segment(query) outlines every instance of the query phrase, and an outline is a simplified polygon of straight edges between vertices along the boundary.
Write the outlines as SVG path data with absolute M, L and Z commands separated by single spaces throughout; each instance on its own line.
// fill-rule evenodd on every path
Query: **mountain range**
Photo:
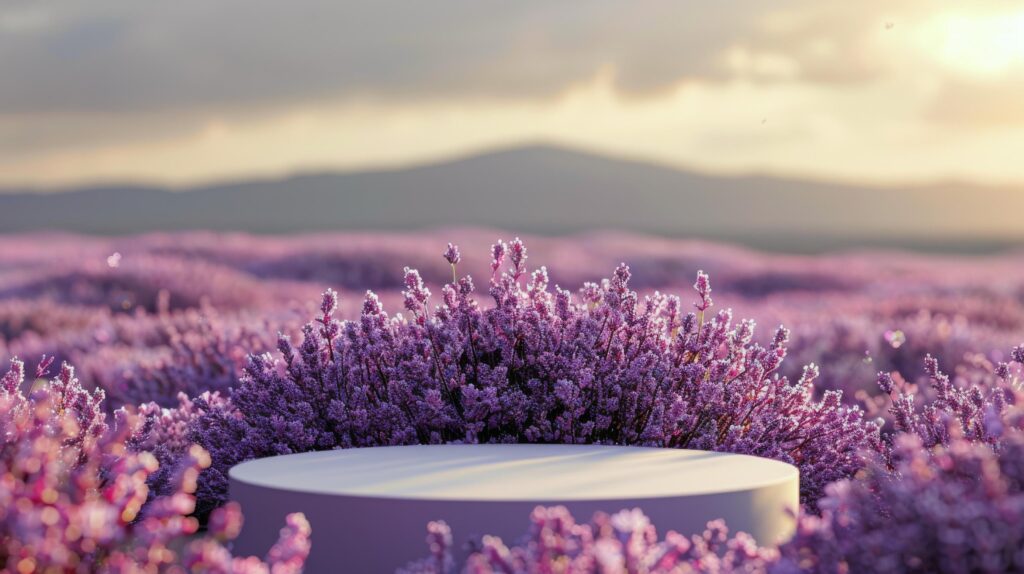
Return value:
M 494 151 L 436 164 L 389 170 L 294 175 L 283 179 L 243 181 L 173 190 L 147 186 L 103 186 L 45 192 L 10 189 L 0 191 L 0 229 L 5 233 L 46 230 L 106 234 L 197 229 L 277 233 L 341 230 L 405 230 L 454 226 L 501 228 L 523 233 L 562 234 L 604 229 L 731 241 L 768 249 L 809 252 L 839 248 L 889 246 L 943 250 L 980 251 L 1024 243 L 1024 188 L 951 183 L 897 187 L 868 186 L 764 176 L 729 176 L 711 175 L 547 145 L 535 145 Z

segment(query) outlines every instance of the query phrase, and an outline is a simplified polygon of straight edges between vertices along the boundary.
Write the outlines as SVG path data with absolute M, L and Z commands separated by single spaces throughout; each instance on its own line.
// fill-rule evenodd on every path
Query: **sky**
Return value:
M 433 0 L 426 2 L 383 0 L 175 0 L 171 2 L 2 0 L 0 14 L 0 187 L 61 187 L 103 182 L 144 182 L 176 186 L 322 170 L 376 169 L 432 162 L 495 148 L 543 141 L 714 173 L 759 173 L 880 184 L 960 180 L 991 184 L 1024 182 L 1024 2 L 1013 0 L 860 0 L 854 3 L 807 0 L 608 1 L 604 0 Z

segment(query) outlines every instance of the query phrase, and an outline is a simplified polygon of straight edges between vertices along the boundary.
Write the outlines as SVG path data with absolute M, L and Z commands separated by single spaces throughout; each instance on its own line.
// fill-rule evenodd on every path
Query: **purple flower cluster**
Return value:
M 225 391 L 237 383 L 250 353 L 273 347 L 274 338 L 265 336 L 270 324 L 286 330 L 299 321 L 282 312 L 267 320 L 246 313 L 224 314 L 207 305 L 174 312 L 165 309 L 157 313 L 112 314 L 108 311 L 87 312 L 77 308 L 46 302 L 8 302 L 0 304 L 0 331 L 7 324 L 12 332 L 19 333 L 8 342 L 11 352 L 24 356 L 46 355 L 75 364 L 91 387 L 103 389 L 106 395 L 105 405 L 109 413 L 118 407 L 154 401 L 165 406 L 175 405 L 179 392 L 192 396 L 207 391 Z
M 519 442 L 624 444 L 726 451 L 779 459 L 800 467 L 803 499 L 812 506 L 827 483 L 853 475 L 863 466 L 860 450 L 877 443 L 878 426 L 864 420 L 860 408 L 843 405 L 837 391 L 815 401 L 811 387 L 817 371 L 811 364 L 795 382 L 776 373 L 786 354 L 787 330 L 780 328 L 766 346 L 754 341 L 753 321 L 733 322 L 730 310 L 713 313 L 708 275 L 697 274 L 695 312 L 687 312 L 678 298 L 657 293 L 642 298 L 629 288 L 630 268 L 621 264 L 610 279 L 584 284 L 577 294 L 550 285 L 544 267 L 528 273 L 526 247 L 518 239 L 507 244 L 499 241 L 491 249 L 490 307 L 480 305 L 472 279 L 467 275 L 441 288 L 441 305 L 430 307 L 431 292 L 414 269 L 405 270 L 404 314 L 389 316 L 374 293 L 367 293 L 359 320 L 340 322 L 334 317 L 338 297 L 330 289 L 324 295 L 318 318 L 304 328 L 302 340 L 296 347 L 287 336 L 279 338 L 279 358 L 256 354 L 231 399 L 233 410 L 215 409 L 196 420 L 192 437 L 213 456 L 213 467 L 201 477 L 200 496 L 215 504 L 223 500 L 227 469 L 241 460 L 278 454 L 338 448 L 445 442 L 515 443 Z M 461 257 L 452 245 L 444 255 L 451 265 Z
M 954 378 L 941 371 L 935 358 L 927 358 L 924 369 L 931 386 L 923 402 L 916 386 L 886 372 L 879 376 L 879 387 L 892 398 L 890 406 L 896 429 L 883 453 L 872 458 L 862 478 L 834 483 L 820 502 L 822 516 L 803 516 L 796 538 L 783 547 L 779 570 L 785 572 L 1004 572 L 1024 570 L 1024 393 L 1021 389 L 1021 364 L 1024 360 L 1024 347 L 1017 347 L 1011 355 L 1015 364 L 1005 363 L 968 370 Z
M 211 537 L 197 538 L 198 521 L 192 516 L 196 478 L 210 462 L 208 454 L 198 446 L 188 446 L 165 481 L 173 485 L 166 496 L 150 498 L 147 481 L 158 469 L 157 459 L 149 452 L 137 450 L 138 422 L 131 412 L 119 410 L 111 427 L 102 406 L 103 392 L 83 389 L 70 366 L 63 364 L 56 379 L 45 381 L 50 361 L 44 361 L 36 371 L 34 388 L 26 395 L 24 364 L 15 360 L 0 381 L 0 564 L 5 572 L 173 572 L 202 571 L 244 574 L 299 573 L 309 550 L 309 526 L 301 514 L 291 515 L 280 539 L 268 555 L 268 563 L 256 558 L 233 558 L 224 544 L 238 534 L 241 519 L 238 507 L 227 505 L 211 518 Z
M 192 399 L 183 393 L 179 394 L 177 406 L 170 408 L 162 407 L 155 403 L 146 403 L 138 407 L 138 417 L 139 421 L 128 440 L 131 450 L 148 452 L 156 458 L 159 468 L 147 478 L 151 498 L 172 495 L 176 489 L 175 477 L 182 460 L 195 445 L 191 438 L 193 422 L 212 410 L 231 411 L 230 401 L 218 393 L 207 391 Z M 192 513 L 202 521 L 206 520 L 214 509 L 203 503 L 204 499 L 201 495 Z M 204 479 L 203 488 L 207 487 Z
M 803 517 L 797 538 L 782 548 L 787 572 L 861 572 L 900 573 L 905 572 L 998 573 L 1024 570 L 1024 435 L 1018 430 L 1007 436 L 998 452 L 988 446 L 958 437 L 950 439 L 949 444 L 928 449 L 918 436 L 901 434 L 892 450 L 893 468 L 874 462 L 862 480 L 841 481 L 829 487 L 828 494 L 820 504 L 824 510 L 822 517 Z
M 529 533 L 521 543 L 509 546 L 498 537 L 485 536 L 460 570 L 456 570 L 451 554 L 452 536 L 449 528 L 443 521 L 428 524 L 428 544 L 432 555 L 398 570 L 402 574 L 448 574 L 458 571 L 473 574 L 588 572 L 634 574 L 678 574 L 697 573 L 720 574 L 765 572 L 777 559 L 778 551 L 758 547 L 752 538 L 741 532 L 730 538 L 728 529 L 722 521 L 711 521 L 703 533 L 689 537 L 670 531 L 660 541 L 654 527 L 640 509 L 624 510 L 612 515 L 597 514 L 591 524 L 578 524 L 565 507 L 537 507 L 531 515 Z
M 226 392 L 236 384 L 243 371 L 249 353 L 272 347 L 273 339 L 265 337 L 259 324 L 250 325 L 242 321 L 223 320 L 214 308 L 204 307 L 200 310 L 187 310 L 179 314 L 155 316 L 147 327 L 153 329 L 148 338 L 151 342 L 141 349 L 136 339 L 133 344 L 104 347 L 85 353 L 77 353 L 82 371 L 94 385 L 105 390 L 111 408 L 153 402 L 166 406 L 174 405 L 181 393 L 192 396 L 207 392 Z M 137 326 L 142 323 L 137 320 L 133 324 Z
M 1024 345 L 1010 353 L 1014 363 L 974 366 L 953 379 L 942 371 L 933 357 L 925 361 L 925 372 L 931 388 L 922 401 L 919 387 L 889 373 L 879 374 L 879 388 L 891 398 L 890 407 L 896 428 L 879 451 L 866 453 L 869 463 L 859 476 L 830 484 L 819 504 L 821 515 L 802 514 L 795 538 L 777 548 L 760 548 L 742 532 L 729 540 L 722 524 L 711 523 L 706 532 L 689 540 L 671 531 L 660 543 L 640 511 L 623 511 L 611 517 L 598 516 L 593 526 L 577 526 L 564 509 L 536 509 L 528 538 L 513 547 L 487 535 L 459 571 L 481 573 L 504 572 L 765 572 L 773 574 L 870 572 L 891 573 L 994 573 L 1024 571 L 1024 392 L 1021 388 Z M 457 571 L 451 557 L 451 533 L 442 521 L 428 525 L 429 556 L 400 570 L 407 573 L 433 574 Z
M 827 302 L 831 313 L 812 313 L 800 317 L 790 345 L 790 358 L 799 361 L 812 361 L 822 366 L 821 388 L 844 389 L 846 399 L 862 401 L 870 410 L 874 403 L 884 407 L 884 400 L 873 380 L 879 370 L 912 374 L 918 372 L 921 363 L 927 355 L 942 357 L 947 361 L 964 362 L 978 360 L 997 362 L 1005 358 L 1002 350 L 1018 341 L 1024 329 L 1024 322 L 1008 302 L 993 298 L 982 303 L 967 296 L 954 299 L 916 296 L 911 298 L 898 297 L 865 306 L 847 298 Z M 880 415 L 889 418 L 882 408 Z

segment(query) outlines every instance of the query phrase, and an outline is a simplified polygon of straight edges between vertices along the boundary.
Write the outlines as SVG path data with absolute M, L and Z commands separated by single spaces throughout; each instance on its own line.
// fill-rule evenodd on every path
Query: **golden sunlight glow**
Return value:
M 1008 13 L 992 13 L 980 15 L 968 14 L 951 14 L 936 18 L 926 30 L 928 46 L 941 62 L 962 72 L 975 75 L 994 76 L 1003 74 L 1015 67 L 1024 67 L 1024 9 Z

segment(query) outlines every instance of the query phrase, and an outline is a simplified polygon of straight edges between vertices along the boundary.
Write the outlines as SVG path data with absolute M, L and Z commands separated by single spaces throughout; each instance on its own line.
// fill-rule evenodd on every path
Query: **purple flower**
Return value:
M 887 395 L 892 393 L 894 389 L 894 381 L 891 373 L 883 372 L 879 372 L 877 379 L 877 383 L 880 389 Z
M 444 253 L 444 257 L 450 265 L 454 266 L 458 264 L 461 260 L 461 256 L 458 247 L 452 243 L 448 243 L 447 248 Z
M 709 277 L 705 272 L 699 270 L 694 287 L 697 292 L 700 299 L 695 305 L 697 309 L 703 312 L 712 306 L 713 302 L 711 296 L 711 289 Z
M 492 263 L 491 264 L 492 276 L 502 266 L 507 248 L 507 246 L 500 238 L 496 243 L 491 246 Z
M 527 257 L 526 246 L 517 236 L 508 246 L 510 257 L 513 267 L 513 278 L 517 279 L 522 276 L 525 271 L 525 264 Z
M 338 305 L 338 297 L 337 292 L 332 289 L 328 289 L 324 292 L 320 308 L 325 318 L 329 318 L 335 311 Z
M 1015 347 L 1012 351 L 1011 355 L 1014 361 L 1018 363 L 1024 363 L 1024 345 L 1020 345 Z

